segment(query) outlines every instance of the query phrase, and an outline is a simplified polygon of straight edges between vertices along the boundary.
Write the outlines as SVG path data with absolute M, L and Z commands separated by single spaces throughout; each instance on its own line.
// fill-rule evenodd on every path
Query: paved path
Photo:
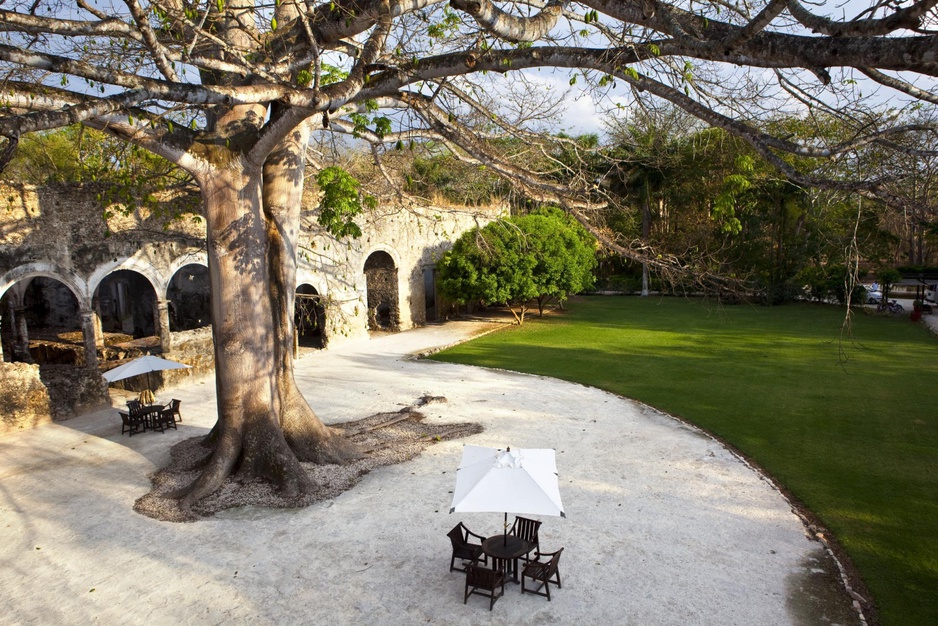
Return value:
M 302 510 L 241 509 L 192 524 L 161 523 L 132 512 L 133 501 L 148 490 L 147 474 L 166 462 L 172 442 L 207 432 L 215 418 L 213 380 L 195 380 L 162 395 L 181 398 L 184 421 L 177 432 L 122 436 L 115 410 L 103 411 L 0 438 L 0 593 L 3 624 L 484 624 L 603 623 L 649 625 L 761 625 L 859 623 L 820 544 L 806 538 L 801 522 L 769 483 L 710 438 L 648 407 L 590 388 L 539 377 L 409 359 L 404 355 L 461 340 L 484 329 L 481 323 L 456 322 L 362 342 L 304 356 L 298 363 L 298 382 L 324 421 L 335 423 L 409 405 L 424 394 L 447 397 L 449 402 L 426 406 L 427 421 L 480 421 L 485 431 L 465 440 L 478 445 L 556 448 L 566 519 L 543 518 L 541 544 L 548 551 L 566 547 L 560 567 L 564 584 L 550 602 L 510 587 L 490 614 L 486 600 L 474 596 L 463 606 L 463 576 L 448 572 L 449 546 L 445 534 L 460 519 L 476 532 L 494 535 L 500 528 L 501 514 L 448 514 L 462 442 L 442 442 L 406 464 L 378 469 L 341 497 Z

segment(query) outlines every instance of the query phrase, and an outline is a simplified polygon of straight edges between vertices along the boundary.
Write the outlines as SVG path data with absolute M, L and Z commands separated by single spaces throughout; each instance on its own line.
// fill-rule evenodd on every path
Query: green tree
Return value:
M 523 323 L 531 301 L 536 300 L 541 313 L 545 303 L 553 298 L 563 301 L 571 294 L 593 286 L 592 272 L 596 265 L 595 240 L 581 227 L 560 211 L 546 210 L 528 215 L 495 222 L 463 234 L 440 260 L 438 289 L 443 296 L 457 303 L 507 304 L 519 325 Z

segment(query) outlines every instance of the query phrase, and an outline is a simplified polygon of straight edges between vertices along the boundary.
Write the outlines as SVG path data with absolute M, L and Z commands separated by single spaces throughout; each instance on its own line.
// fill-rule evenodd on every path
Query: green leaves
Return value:
M 360 228 L 353 220 L 366 208 L 375 209 L 378 201 L 372 196 L 361 193 L 360 182 L 340 167 L 327 167 L 320 171 L 316 178 L 322 197 L 318 208 L 319 212 L 318 222 L 331 234 L 338 238 L 348 237 L 357 238 L 363 234 Z
M 522 305 L 532 299 L 550 297 L 561 299 L 587 288 L 593 284 L 593 270 L 596 266 L 595 240 L 568 216 L 558 209 L 547 209 L 536 213 L 491 223 L 483 228 L 465 233 L 443 257 L 439 264 L 439 289 L 443 296 L 458 302 L 476 301 Z

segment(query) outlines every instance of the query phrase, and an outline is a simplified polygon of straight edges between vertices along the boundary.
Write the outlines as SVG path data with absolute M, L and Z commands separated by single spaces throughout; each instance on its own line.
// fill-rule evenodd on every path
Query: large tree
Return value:
M 826 16 L 843 9 L 787 0 L 734 4 L 632 0 L 497 2 L 490 0 L 339 0 L 315 5 L 289 0 L 267 4 L 246 0 L 122 0 L 103 9 L 88 0 L 9 0 L 0 9 L 0 59 L 4 76 L 0 130 L 7 158 L 23 134 L 80 122 L 158 154 L 188 172 L 200 187 L 206 219 L 213 312 L 219 420 L 213 433 L 214 451 L 201 476 L 180 496 L 183 507 L 215 490 L 232 472 L 271 479 L 289 494 L 311 487 L 298 460 L 342 460 L 354 452 L 317 418 L 293 383 L 291 353 L 293 289 L 306 149 L 311 131 L 348 132 L 373 143 L 378 158 L 383 145 L 399 147 L 426 137 L 450 148 L 453 154 L 510 179 L 529 199 L 558 203 L 603 237 L 589 210 L 603 204 L 602 188 L 588 175 L 557 176 L 530 164 L 550 162 L 557 151 L 536 133 L 539 107 L 513 106 L 506 80 L 538 90 L 537 70 L 563 69 L 570 83 L 623 99 L 660 98 L 736 135 L 796 183 L 855 191 L 898 203 L 897 186 L 868 170 L 822 180 L 785 155 L 824 159 L 850 158 L 864 144 L 910 153 L 935 144 L 932 126 L 875 124 L 850 116 L 849 100 L 858 93 L 853 77 L 884 86 L 903 98 L 931 106 L 938 100 L 932 80 L 938 72 L 935 0 L 876 4 L 847 19 Z M 764 110 L 784 105 L 830 109 L 841 115 L 848 132 L 839 142 L 797 141 L 765 132 L 752 122 Z M 683 262 L 647 249 L 641 242 L 606 241 L 616 252 L 664 268 L 688 269 Z M 924 139 L 899 141 L 912 133 Z

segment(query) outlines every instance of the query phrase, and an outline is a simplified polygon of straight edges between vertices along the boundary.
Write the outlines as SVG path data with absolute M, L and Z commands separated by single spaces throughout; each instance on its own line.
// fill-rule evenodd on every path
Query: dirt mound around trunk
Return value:
M 474 423 L 431 425 L 424 422 L 424 414 L 409 407 L 397 412 L 376 414 L 363 419 L 336 425 L 345 432 L 346 437 L 363 451 L 363 457 L 344 465 L 301 463 L 316 486 L 312 492 L 293 497 L 285 497 L 272 484 L 260 479 L 241 481 L 236 476 L 230 477 L 218 491 L 194 504 L 190 512 L 180 509 L 177 500 L 166 496 L 191 484 L 198 476 L 212 448 L 205 445 L 206 436 L 192 437 L 173 446 L 169 465 L 151 475 L 153 489 L 135 502 L 134 508 L 137 512 L 159 520 L 180 522 L 193 521 L 230 508 L 249 505 L 279 508 L 298 508 L 333 498 L 355 486 L 364 475 L 376 468 L 409 461 L 433 443 L 464 437 L 482 432 L 482 426 Z

